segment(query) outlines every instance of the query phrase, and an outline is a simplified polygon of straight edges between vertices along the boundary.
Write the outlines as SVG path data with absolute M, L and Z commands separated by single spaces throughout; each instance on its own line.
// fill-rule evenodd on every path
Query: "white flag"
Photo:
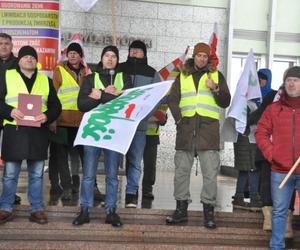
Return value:
M 237 84 L 236 90 L 230 107 L 228 112 L 226 122 L 225 120 L 224 126 L 222 130 L 222 134 L 224 135 L 225 141 L 231 141 L 226 134 L 230 134 L 230 131 L 233 132 L 229 127 L 230 125 L 234 124 L 233 119 L 235 120 L 235 127 L 235 131 L 243 134 L 245 131 L 247 123 L 247 104 L 248 100 L 257 99 L 257 98 L 262 99 L 261 93 L 254 57 L 252 49 L 251 49 L 247 56 L 246 63 L 243 71 Z
M 125 154 L 128 150 L 135 133 L 137 127 L 141 120 L 149 114 L 169 90 L 173 82 L 174 81 L 166 81 L 157 83 L 127 90 L 119 97 L 86 113 L 85 114 L 82 120 L 75 140 L 74 145 L 87 145 L 105 148 Z
M 94 5 L 97 1 L 98 0 L 75 0 L 76 3 L 86 12 L 90 10 Z

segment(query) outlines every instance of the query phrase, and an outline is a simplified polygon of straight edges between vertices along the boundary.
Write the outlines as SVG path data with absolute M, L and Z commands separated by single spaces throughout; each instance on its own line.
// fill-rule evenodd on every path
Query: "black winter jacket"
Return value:
M 96 107 L 100 104 L 103 104 L 112 100 L 116 98 L 116 96 L 106 93 L 102 91 L 101 99 L 97 100 L 89 97 L 89 95 L 94 87 L 94 81 L 95 73 L 91 73 L 93 74 L 88 75 L 84 78 L 83 83 L 80 89 L 78 97 L 78 106 L 79 110 L 83 112 L 87 112 Z M 105 70 L 98 67 L 97 71 L 95 72 L 99 73 L 100 78 L 102 82 L 105 87 L 109 86 L 111 82 L 111 75 L 109 74 L 109 70 Z M 124 85 L 123 89 L 133 88 L 131 78 L 130 76 L 123 73 L 123 81 Z M 112 82 L 113 82 L 118 71 L 116 71 L 116 72 L 113 76 Z
M 1 156 L 6 161 L 17 161 L 26 159 L 29 160 L 43 160 L 47 159 L 48 139 L 49 132 L 48 125 L 57 119 L 61 111 L 61 105 L 50 78 L 48 78 L 49 84 L 49 92 L 47 106 L 47 111 L 44 113 L 47 117 L 47 123 L 42 124 L 40 128 L 36 127 L 17 126 L 8 124 L 4 126 L 3 134 L 2 151 Z M 5 97 L 7 92 L 5 75 L 1 73 L 0 78 L 0 113 L 2 118 L 12 121 L 13 120 L 10 115 L 13 107 L 5 103 Z M 30 79 L 23 75 L 19 68 L 16 69 L 23 79 L 29 92 L 30 93 L 37 74 L 37 70 Z M 12 82 L 7 84 L 13 84 Z

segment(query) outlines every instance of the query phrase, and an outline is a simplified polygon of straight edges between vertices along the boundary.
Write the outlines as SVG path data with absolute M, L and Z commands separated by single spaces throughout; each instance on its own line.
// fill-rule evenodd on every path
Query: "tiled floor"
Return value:
M 169 169 L 159 169 L 157 172 L 157 177 L 154 189 L 154 194 L 155 198 L 152 203 L 148 201 L 143 201 L 143 207 L 148 207 L 164 209 L 173 209 L 175 206 L 175 202 L 173 196 L 173 180 L 174 172 Z M 236 180 L 230 177 L 220 176 L 218 178 L 218 188 L 217 211 L 225 211 L 229 212 L 232 211 L 231 201 L 231 197 L 234 193 Z M 189 206 L 189 209 L 194 210 L 202 210 L 202 206 L 200 203 L 200 195 L 202 184 L 202 176 L 200 172 L 196 177 L 193 170 L 191 177 L 191 182 L 190 189 L 192 202 Z M 45 188 L 44 189 L 45 205 L 56 204 L 59 206 L 66 205 L 79 206 L 78 195 L 74 195 L 72 201 L 62 203 L 60 199 L 56 202 L 50 201 L 49 191 L 50 189 L 47 170 L 44 179 Z M 27 195 L 27 174 L 26 170 L 23 170 L 20 175 L 17 193 L 22 197 L 22 204 L 28 204 Z M 126 179 L 125 175 L 120 175 L 119 196 L 119 207 L 124 207 L 124 203 Z M 102 193 L 105 192 L 104 175 L 100 174 L 97 177 L 98 185 Z M 139 207 L 141 207 L 141 198 L 140 196 Z M 2 187 L 0 184 L 0 191 Z

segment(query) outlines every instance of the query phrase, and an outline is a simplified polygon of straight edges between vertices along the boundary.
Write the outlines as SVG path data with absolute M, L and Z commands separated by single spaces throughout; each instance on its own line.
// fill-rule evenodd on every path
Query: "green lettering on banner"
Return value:
M 133 121 L 134 120 L 126 118 L 115 116 L 112 114 L 117 114 L 120 110 L 124 109 L 126 105 L 130 103 L 130 101 L 144 94 L 144 93 L 153 88 L 148 88 L 146 89 L 139 89 L 132 91 L 126 95 L 113 100 L 104 106 L 100 106 L 94 109 L 91 114 L 89 119 L 88 119 L 87 123 L 83 128 L 82 138 L 86 138 L 90 135 L 95 141 L 104 140 L 111 140 L 114 133 L 115 135 L 115 129 L 111 128 L 108 128 L 110 123 L 114 119 Z M 106 133 L 102 138 L 97 132 Z

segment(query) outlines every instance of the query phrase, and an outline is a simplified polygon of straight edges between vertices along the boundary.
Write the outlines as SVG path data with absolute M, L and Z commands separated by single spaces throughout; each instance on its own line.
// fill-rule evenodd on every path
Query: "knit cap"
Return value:
M 300 68 L 299 66 L 296 66 L 289 68 L 286 73 L 284 77 L 284 81 L 289 77 L 295 77 L 300 78 Z
M 21 47 L 21 48 L 18 53 L 18 60 L 19 60 L 23 57 L 29 55 L 33 57 L 37 60 L 38 60 L 38 56 L 36 51 L 33 47 L 29 46 L 25 46 Z
M 81 58 L 83 54 L 82 46 L 81 48 L 80 44 L 76 43 L 71 43 L 67 48 L 67 56 L 70 51 L 74 51 L 78 53 L 80 56 Z
M 109 51 L 111 51 L 117 56 L 117 60 L 119 63 L 119 51 L 117 47 L 112 45 L 108 45 L 110 46 L 106 46 L 102 51 L 101 56 L 101 62 L 102 60 L 102 59 L 105 53 Z
M 201 52 L 202 52 L 208 55 L 209 57 L 210 55 L 210 46 L 208 44 L 204 43 L 199 43 L 195 45 L 194 48 L 193 53 L 193 57 L 197 54 Z
M 145 58 L 147 54 L 147 51 L 146 46 L 144 42 L 140 40 L 136 40 L 132 42 L 129 47 L 129 52 L 130 50 L 130 49 L 135 48 L 143 50 Z

